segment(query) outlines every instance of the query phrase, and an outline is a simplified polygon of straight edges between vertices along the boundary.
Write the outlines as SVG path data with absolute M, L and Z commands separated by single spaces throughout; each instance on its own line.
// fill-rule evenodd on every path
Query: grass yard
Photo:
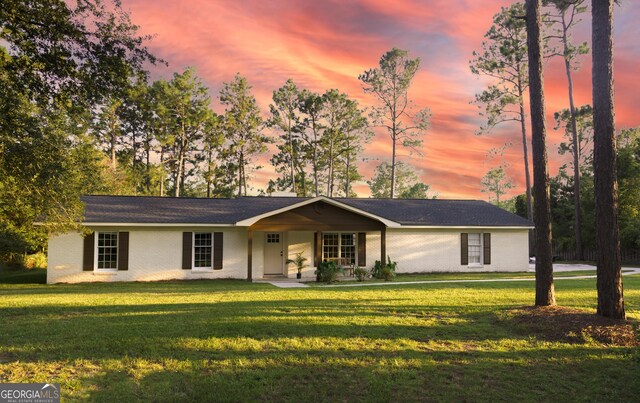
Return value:
M 587 335 L 575 334 L 559 335 L 552 323 L 534 326 L 518 319 L 516 309 L 533 303 L 534 282 L 505 282 L 401 285 L 371 287 L 279 289 L 267 284 L 250 284 L 240 281 L 194 281 L 180 282 L 62 285 L 0 284 L 0 382 L 61 382 L 63 400 L 130 401 L 480 401 L 637 401 L 640 391 L 640 348 L 606 345 Z M 595 279 L 556 282 L 558 304 L 592 312 L 595 304 Z M 631 319 L 640 321 L 640 275 L 624 276 L 626 308 Z M 555 323 L 571 323 L 571 314 Z

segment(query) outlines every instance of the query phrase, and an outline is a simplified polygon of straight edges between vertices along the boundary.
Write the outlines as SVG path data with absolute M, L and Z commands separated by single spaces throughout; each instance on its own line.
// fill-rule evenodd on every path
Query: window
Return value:
M 323 250 L 322 260 L 335 261 L 344 264 L 356 264 L 356 233 L 323 233 Z
M 97 269 L 117 270 L 118 256 L 118 232 L 99 232 L 97 238 Z
M 193 246 L 193 255 L 194 259 L 193 266 L 195 268 L 205 268 L 209 269 L 212 268 L 212 252 L 213 246 L 212 237 L 212 233 L 194 233 Z
M 268 233 L 267 236 L 267 243 L 279 243 L 280 241 L 280 234 L 278 233 Z
M 470 265 L 481 265 L 481 252 L 482 248 L 481 233 L 468 233 L 468 261 Z

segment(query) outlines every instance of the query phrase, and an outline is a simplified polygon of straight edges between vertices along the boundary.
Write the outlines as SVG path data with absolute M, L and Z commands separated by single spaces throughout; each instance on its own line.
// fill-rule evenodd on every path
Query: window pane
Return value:
M 98 241 L 97 256 L 98 254 L 97 265 L 97 269 L 117 269 L 117 256 L 118 232 L 98 232 Z
M 341 259 L 342 263 L 351 264 L 355 264 L 356 252 L 356 233 L 342 233 L 341 236 L 341 247 L 340 245 Z
M 331 260 L 336 261 L 339 257 L 339 233 L 323 233 L 323 260 Z
M 212 233 L 194 233 L 194 267 L 199 268 L 212 268 Z
M 477 233 L 470 233 L 468 236 L 468 253 L 469 263 L 480 264 L 481 260 L 481 234 Z

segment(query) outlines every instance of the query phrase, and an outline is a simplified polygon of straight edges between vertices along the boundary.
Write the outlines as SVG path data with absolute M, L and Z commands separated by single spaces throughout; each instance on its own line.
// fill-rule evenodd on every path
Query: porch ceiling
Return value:
M 324 201 L 317 201 L 312 203 L 305 205 L 267 217 L 260 219 L 249 227 L 250 230 L 267 231 L 287 231 L 298 230 L 302 231 L 306 230 L 313 231 L 337 231 L 342 230 L 365 231 L 369 230 L 374 231 L 381 230 L 387 226 L 380 221 L 339 207 L 328 203 Z

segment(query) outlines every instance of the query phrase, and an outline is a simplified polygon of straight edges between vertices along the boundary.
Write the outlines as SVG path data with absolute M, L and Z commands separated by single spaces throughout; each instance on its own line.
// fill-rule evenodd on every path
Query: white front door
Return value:
M 282 233 L 266 233 L 265 236 L 264 259 L 264 275 L 283 275 L 284 255 L 284 245 Z

